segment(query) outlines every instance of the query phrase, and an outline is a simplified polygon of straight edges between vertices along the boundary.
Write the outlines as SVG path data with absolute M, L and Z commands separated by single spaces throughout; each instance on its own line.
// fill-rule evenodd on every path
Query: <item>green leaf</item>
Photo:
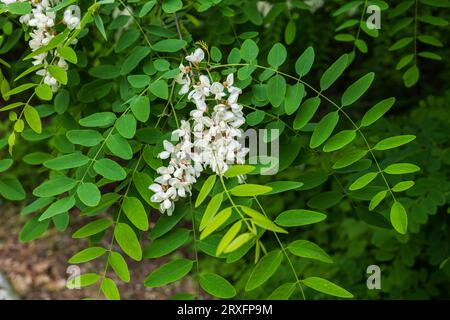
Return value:
M 176 52 L 180 50 L 186 46 L 187 42 L 183 40 L 175 39 L 166 39 L 157 42 L 152 45 L 152 47 L 155 51 L 162 52 Z
M 56 12 L 66 7 L 75 2 L 77 1 L 75 0 L 62 0 L 62 1 L 53 7 L 52 7 L 46 10 L 49 12 Z
M 392 206 L 390 212 L 390 220 L 395 230 L 401 234 L 406 234 L 407 231 L 408 219 L 406 211 L 402 204 L 398 201 L 395 201 Z
M 288 227 L 300 226 L 307 225 L 320 222 L 326 219 L 328 217 L 324 214 L 319 212 L 309 210 L 299 209 L 291 209 L 293 210 L 288 210 L 281 213 L 275 220 L 276 223 L 281 226 Z
M 405 85 L 405 87 L 409 88 L 413 86 L 418 82 L 420 75 L 420 71 L 417 65 L 413 65 L 405 72 L 403 76 L 403 80 Z
M 420 167 L 416 165 L 408 163 L 395 163 L 397 164 L 392 164 L 385 168 L 383 171 L 387 173 L 392 175 L 405 174 L 413 173 L 419 171 L 420 171 Z
M 286 283 L 282 285 L 281 285 L 274 290 L 267 299 L 268 300 L 288 300 L 295 290 L 296 286 L 296 283 Z
M 50 218 L 54 216 L 68 211 L 75 206 L 75 199 L 72 195 L 71 197 L 68 197 L 60 199 L 55 202 L 48 207 L 42 214 L 39 218 L 39 222 Z
M 120 134 L 113 134 L 109 136 L 109 137 L 106 141 L 106 145 L 111 152 L 113 154 L 125 160 L 129 160 L 133 157 L 133 153 L 131 147 L 127 141 L 127 140 L 123 138 Z
M 320 87 L 322 91 L 324 91 L 328 89 L 342 74 L 344 72 L 348 65 L 348 54 L 343 54 L 340 58 L 333 63 L 323 74 L 320 80 Z
M 353 104 L 355 102 L 368 90 L 374 79 L 375 75 L 373 72 L 371 72 L 362 77 L 348 87 L 342 96 L 341 102 L 343 107 Z
M 4 93 L 3 93 L 4 91 L 2 89 L 3 96 L 6 99 L 7 96 L 8 98 L 13 95 L 20 93 L 36 86 L 36 84 L 32 83 L 25 83 Z
M 418 53 L 418 56 L 428 59 L 432 60 L 441 61 L 442 59 L 443 58 L 439 55 L 432 52 L 427 51 L 423 51 Z
M 185 259 L 178 259 L 165 264 L 160 267 L 152 272 L 145 280 L 145 286 L 150 287 L 157 287 L 169 284 L 178 280 L 182 278 L 188 274 L 192 268 L 193 264 L 193 261 Z
M 416 38 L 422 43 L 437 47 L 442 47 L 444 46 L 442 42 L 437 38 L 429 35 L 420 35 Z
M 366 112 L 361 121 L 361 127 L 365 127 L 369 126 L 375 122 L 379 119 L 392 107 L 395 102 L 395 98 L 389 98 L 379 102 L 368 111 Z
M 201 274 L 199 281 L 200 285 L 205 291 L 213 296 L 224 299 L 230 299 L 236 295 L 236 291 L 234 287 L 224 278 L 216 274 L 212 273 Z
M 84 263 L 95 259 L 101 256 L 105 253 L 106 253 L 106 249 L 102 247 L 90 247 L 79 252 L 72 256 L 68 261 L 71 264 L 75 264 Z
M 356 137 L 356 131 L 354 130 L 342 130 L 344 131 L 339 132 L 329 139 L 325 144 L 323 148 L 324 153 L 325 152 L 331 152 L 336 151 L 341 149 L 353 141 Z
M 306 100 L 303 103 L 300 107 L 298 111 L 294 120 L 293 126 L 295 130 L 299 130 L 303 128 L 312 118 L 316 112 L 321 102 L 320 98 L 318 97 L 314 97 Z
M 149 191 L 149 186 L 153 183 L 153 179 L 145 173 L 136 171 L 132 176 L 133 182 L 136 189 L 143 199 L 150 205 L 155 208 L 159 208 L 158 204 L 155 203 L 150 200 Z
M 110 159 L 104 158 L 106 159 L 100 159 L 95 162 L 93 167 L 95 172 L 104 177 L 107 179 L 114 181 L 120 181 L 126 178 L 126 173 L 124 169 L 116 162 Z
M 87 183 L 83 182 L 85 183 L 80 183 L 77 189 L 77 194 L 80 200 L 87 206 L 91 207 L 95 207 L 99 204 L 101 199 L 101 195 L 100 191 L 97 186 L 93 183 Z
M 183 2 L 180 0 L 167 0 L 162 3 L 162 7 L 163 11 L 169 14 L 171 14 L 175 12 L 180 10 L 183 6 Z
M 287 52 L 285 47 L 280 43 L 275 43 L 269 52 L 268 57 L 268 64 L 275 69 L 282 65 L 285 61 L 287 56 Z
M 13 163 L 13 160 L 11 159 L 4 159 L 0 160 L 0 172 L 3 172 L 10 168 Z
M 105 218 L 101 218 L 101 219 L 93 221 L 82 227 L 75 232 L 73 233 L 72 238 L 76 239 L 88 237 L 99 233 L 109 228 L 113 223 L 111 220 Z
M 341 169 L 347 167 L 363 158 L 367 153 L 369 151 L 365 150 L 352 150 L 341 154 L 339 158 L 337 160 L 332 167 L 334 169 Z
M 188 241 L 190 234 L 190 230 L 181 228 L 172 231 L 165 235 L 160 238 L 154 240 L 145 246 L 143 253 L 144 257 L 149 259 L 162 257 L 167 255 L 174 251 L 180 247 Z
M 229 229 L 222 238 L 217 247 L 216 252 L 216 256 L 220 256 L 229 245 L 241 229 L 242 223 L 241 221 L 238 221 L 231 227 Z
M 120 69 L 120 73 L 121 75 L 125 75 L 129 73 L 135 68 L 136 68 L 143 59 L 150 54 L 151 50 L 149 47 L 138 46 L 133 49 L 129 55 L 122 64 Z M 159 43 L 155 43 L 153 48 L 155 48 L 155 46 Z
M 39 197 L 49 197 L 58 195 L 68 191 L 75 187 L 77 183 L 77 181 L 71 178 L 64 176 L 56 176 L 45 182 L 33 190 L 33 195 Z
M 278 226 L 263 214 L 249 207 L 244 206 L 240 206 L 240 207 L 244 213 L 252 218 L 251 220 L 257 225 L 267 230 L 268 230 L 281 233 L 287 233 L 287 231 L 282 228 Z
M 278 74 L 277 74 L 268 81 L 267 86 L 267 95 L 269 100 L 272 105 L 272 106 L 276 108 L 280 106 L 283 101 L 285 97 L 286 91 L 286 81 L 284 77 Z
M 375 209 L 381 202 L 386 196 L 387 195 L 387 191 L 385 190 L 377 193 L 371 200 L 369 206 L 369 211 L 371 211 Z
M 317 277 L 310 277 L 303 279 L 301 282 L 306 286 L 317 291 L 330 295 L 343 298 L 352 298 L 353 296 L 351 293 L 337 285 L 325 279 Z
M 70 101 L 70 96 L 68 91 L 63 89 L 60 89 L 56 95 L 55 97 L 54 104 L 55 111 L 59 114 L 63 114 L 67 109 L 69 105 Z
M 58 66 L 54 65 L 49 65 L 48 68 L 49 73 L 59 82 L 64 85 L 68 84 L 67 83 L 67 74 L 65 70 Z
M 149 87 L 150 92 L 154 95 L 165 100 L 167 100 L 169 95 L 167 82 L 163 80 L 157 80 L 153 82 L 152 82 Z
M 384 139 L 376 144 L 373 148 L 375 150 L 386 150 L 398 147 L 408 143 L 414 140 L 415 140 L 416 136 L 414 135 L 401 135 L 397 136 L 391 137 Z
M 149 100 L 147 96 L 138 96 L 132 100 L 130 106 L 133 113 L 137 120 L 141 122 L 145 122 L 148 120 L 150 113 L 150 104 Z
M 228 220 L 232 213 L 232 208 L 230 207 L 226 208 L 221 211 L 211 219 L 209 221 L 204 229 L 200 235 L 200 240 L 202 240 L 215 231 L 219 228 Z
M 201 205 L 206 198 L 209 194 L 214 186 L 216 179 L 216 175 L 212 175 L 208 177 L 204 183 L 200 191 L 196 200 L 195 205 L 196 208 Z
M 409 180 L 407 181 L 402 181 L 397 183 L 392 189 L 392 191 L 397 192 L 401 192 L 405 191 L 409 189 L 416 184 L 414 183 L 416 182 Z
M 114 235 L 117 242 L 121 248 L 128 256 L 134 260 L 139 261 L 142 259 L 142 250 L 138 239 L 135 233 L 131 227 L 127 224 L 123 223 L 118 223 L 115 228 Z
M 139 199 L 135 197 L 125 197 L 122 204 L 122 208 L 124 212 L 130 221 L 139 229 L 144 231 L 148 231 L 149 224 L 147 214 L 144 207 Z
M 115 283 L 112 279 L 106 277 L 102 280 L 101 285 L 101 290 L 105 296 L 108 300 L 120 300 L 120 294 L 116 284 Z
M 291 253 L 297 256 L 316 260 L 321 261 L 325 263 L 333 263 L 333 261 L 329 255 L 322 249 L 314 243 L 306 240 L 298 240 L 289 244 L 287 248 Z
M 25 15 L 30 13 L 31 11 L 31 3 L 27 2 L 14 2 L 7 4 L 7 8 L 10 13 L 18 15 Z
M 339 113 L 337 111 L 326 114 L 320 121 L 315 128 L 312 135 L 310 142 L 310 148 L 316 148 L 325 142 L 330 136 L 334 130 L 339 120 Z
M 80 167 L 88 163 L 90 159 L 86 156 L 79 152 L 74 152 L 74 153 L 63 155 L 43 162 L 43 165 L 47 168 L 54 170 L 63 170 Z
M 308 47 L 297 60 L 295 66 L 296 73 L 301 77 L 307 75 L 310 70 L 314 62 L 315 56 L 314 50 L 312 47 Z
M 82 274 L 73 278 L 71 278 L 67 281 L 66 286 L 69 289 L 77 289 L 80 287 L 84 287 L 92 285 L 96 283 L 97 283 L 100 278 L 101 277 L 97 274 L 93 273 L 85 273 L 87 274 Z
M 136 127 L 137 125 L 136 120 L 134 116 L 130 114 L 124 114 L 116 120 L 115 127 L 121 136 L 127 139 L 132 139 L 134 136 L 136 132 Z
M 127 283 L 130 281 L 130 273 L 126 262 L 122 255 L 120 253 L 113 251 L 111 251 L 109 257 L 109 262 L 112 268 L 119 278 L 123 281 Z
M 376 178 L 378 174 L 378 172 L 371 172 L 367 173 L 357 179 L 349 186 L 349 190 L 352 191 L 358 190 L 363 188 L 366 186 Z
M 240 55 L 242 59 L 248 62 L 250 62 L 256 59 L 258 55 L 259 51 L 259 49 L 256 43 L 251 39 L 246 39 L 243 43 L 240 50 Z
M 79 120 L 79 124 L 82 126 L 87 127 L 107 127 L 113 124 L 116 120 L 116 115 L 112 112 L 98 112 L 93 114 L 92 114 Z
M 124 32 L 116 43 L 115 50 L 116 53 L 120 53 L 124 51 L 124 50 L 128 48 L 136 42 L 141 34 L 140 33 L 136 28 L 130 28 Z
M 68 211 L 63 213 L 52 217 L 52 221 L 58 231 L 65 231 L 69 225 L 70 219 Z
M 216 213 L 219 209 L 222 203 L 223 199 L 223 193 L 219 193 L 215 195 L 214 195 L 208 204 L 200 222 L 199 230 L 201 231 L 205 228 Z
M 190 206 L 186 206 L 182 207 L 177 207 L 174 212 L 171 216 L 164 215 L 159 218 L 151 230 L 149 234 L 149 239 L 155 239 L 160 237 L 165 234 L 173 228 L 190 210 Z
M 100 15 L 99 14 L 95 14 L 94 17 L 94 22 L 98 30 L 105 40 L 107 40 L 106 30 L 105 32 L 105 30 L 103 21 Z
M 51 100 L 53 96 L 53 94 L 52 90 L 50 86 L 46 84 L 40 84 L 36 87 L 35 88 L 35 92 L 38 97 L 42 100 Z
M 236 186 L 230 190 L 230 193 L 235 196 L 244 197 L 250 197 L 268 193 L 272 191 L 272 188 L 267 186 L 252 184 L 244 184 Z
M 26 195 L 24 190 L 20 182 L 15 178 L 9 178 L 1 177 L 0 182 L 0 195 L 6 199 L 9 200 L 13 201 L 17 201 L 24 200 Z
M 285 34 L 284 32 L 285 40 L 286 44 L 290 45 L 291 44 L 294 42 L 296 34 L 296 28 L 297 30 L 296 23 L 294 20 L 289 20 L 288 24 L 286 25 Z
M 238 236 L 225 248 L 223 252 L 226 253 L 230 253 L 237 250 L 246 243 L 254 237 L 252 233 L 247 232 Z
M 26 104 L 23 111 L 24 111 L 25 120 L 33 131 L 39 134 L 42 132 L 42 127 L 41 120 L 39 116 L 39 114 L 35 108 L 27 104 Z
M 273 181 L 275 182 L 270 182 L 266 184 L 266 186 L 271 187 L 273 190 L 265 195 L 268 195 L 276 194 L 291 190 L 297 189 L 303 186 L 303 182 L 291 181 Z
M 98 132 L 94 130 L 71 130 L 66 133 L 66 135 L 67 139 L 72 143 L 88 147 L 92 147 L 98 145 L 102 140 L 103 142 L 103 136 Z
M 255 167 L 250 165 L 232 165 L 224 174 L 224 176 L 227 178 L 231 178 L 247 174 L 255 170 Z M 208 194 L 209 192 L 211 190 L 208 190 Z
M 288 87 L 286 95 L 285 104 L 285 111 L 287 115 L 290 115 L 296 112 L 299 107 L 305 94 L 305 88 L 303 84 L 299 83 L 296 84 Z
M 413 38 L 411 37 L 406 37 L 404 38 L 403 38 L 394 43 L 388 50 L 390 51 L 394 51 L 399 50 L 405 47 L 413 41 Z
M 88 70 L 89 75 L 96 78 L 105 79 L 112 79 L 116 78 L 120 76 L 120 69 L 117 67 L 113 65 L 99 65 L 93 67 Z
M 40 221 L 38 221 L 38 217 L 34 217 L 34 218 L 28 221 L 23 228 L 20 234 L 19 238 L 21 242 L 29 242 L 34 240 L 38 238 L 48 229 L 49 223 L 50 220 Z
M 264 120 L 266 112 L 260 110 L 256 110 L 246 115 L 246 120 L 248 125 L 253 126 L 254 126 L 260 123 Z
M 74 50 L 70 47 L 61 47 L 56 49 L 59 55 L 69 62 L 76 64 L 77 62 L 77 56 Z
M 133 88 L 141 89 L 149 85 L 150 83 L 150 76 L 146 75 L 131 75 L 127 77 L 128 82 L 130 83 Z
M 270 278 L 277 270 L 282 262 L 283 256 L 280 250 L 275 250 L 270 252 L 262 258 L 254 268 L 247 282 L 245 287 L 245 291 L 250 291 L 260 286 Z
M 414 54 L 408 54 L 400 59 L 396 66 L 396 70 L 400 70 L 410 63 L 414 58 Z

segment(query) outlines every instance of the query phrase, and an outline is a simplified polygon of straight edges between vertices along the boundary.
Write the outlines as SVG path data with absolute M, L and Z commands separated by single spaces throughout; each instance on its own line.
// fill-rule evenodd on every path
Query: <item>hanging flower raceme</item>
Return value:
M 243 91 L 239 88 L 234 86 L 234 74 L 229 74 L 225 82 L 212 82 L 208 76 L 200 74 L 195 75 L 190 66 L 181 65 L 177 81 L 182 86 L 178 94 L 182 95 L 188 93 L 188 98 L 197 107 L 190 112 L 190 121 L 182 120 L 179 128 L 172 133 L 172 140 L 179 142 L 174 145 L 168 141 L 163 142 L 164 150 L 157 156 L 162 159 L 170 159 L 167 167 L 160 167 L 157 171 L 159 175 L 153 184 L 149 187 L 154 193 L 150 200 L 156 203 L 160 203 L 160 209 L 162 213 L 172 214 L 177 200 L 191 194 L 192 186 L 197 180 L 203 170 L 209 168 L 216 174 L 221 175 L 227 171 L 232 164 L 243 164 L 248 151 L 239 141 L 242 135 L 240 127 L 245 121 L 241 105 L 238 104 L 238 97 Z M 204 58 L 204 53 L 202 49 L 197 49 L 185 59 L 197 66 Z M 215 102 L 211 109 L 208 104 L 211 100 Z
M 30 35 L 29 46 L 33 52 L 47 45 L 56 35 L 55 25 L 57 17 L 55 12 L 50 11 L 51 8 L 59 3 L 59 0 L 42 0 L 40 1 L 30 1 L 32 7 L 31 12 L 20 17 L 19 21 L 31 28 Z M 33 65 L 41 65 L 44 67 L 35 73 L 43 77 L 43 82 L 51 87 L 54 92 L 58 90 L 59 86 L 58 81 L 48 72 L 49 60 L 51 57 L 56 65 L 65 70 L 68 70 L 68 65 L 64 59 L 58 54 L 56 50 L 52 50 L 33 56 Z M 61 23 L 65 24 L 70 30 L 77 28 L 80 24 L 80 8 L 76 5 L 70 5 L 65 9 Z M 0 0 L 7 5 L 16 2 L 25 2 L 25 0 Z

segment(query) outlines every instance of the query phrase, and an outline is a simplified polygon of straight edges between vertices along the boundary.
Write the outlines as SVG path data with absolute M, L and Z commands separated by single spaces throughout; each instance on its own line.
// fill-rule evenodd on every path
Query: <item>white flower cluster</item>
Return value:
M 179 142 L 175 145 L 168 141 L 164 141 L 164 151 L 157 156 L 162 159 L 170 159 L 168 166 L 158 168 L 157 172 L 160 176 L 155 179 L 155 183 L 148 187 L 155 193 L 151 198 L 151 202 L 160 203 L 160 211 L 171 215 L 174 209 L 175 203 L 180 197 L 185 197 L 190 194 L 192 186 L 197 180 L 203 170 L 209 167 L 215 173 L 220 175 L 226 172 L 231 164 L 243 164 L 248 150 L 241 145 L 239 139 L 242 135 L 240 127 L 245 121 L 241 105 L 238 104 L 238 98 L 242 91 L 240 88 L 234 86 L 234 74 L 229 74 L 224 83 L 212 82 L 208 76 L 200 74 L 196 75 L 191 66 L 185 66 L 181 64 L 177 82 L 182 85 L 179 95 L 188 94 L 188 99 L 194 102 L 196 108 L 190 112 L 191 122 L 182 120 L 179 128 L 172 132 L 172 140 Z M 204 59 L 204 53 L 202 49 L 196 49 L 194 53 L 186 57 L 187 61 L 196 66 Z M 209 101 L 214 104 L 211 111 L 208 106 Z
M 33 0 L 29 2 L 32 4 L 32 9 L 30 13 L 20 17 L 20 22 L 32 28 L 30 35 L 29 45 L 32 51 L 35 51 L 42 47 L 46 46 L 56 34 L 55 28 L 56 13 L 48 10 L 59 2 L 59 0 Z M 57 81 L 48 71 L 48 63 L 47 59 L 49 54 L 57 58 L 57 65 L 65 70 L 68 70 L 68 65 L 64 58 L 60 57 L 55 49 L 48 52 L 46 52 L 33 57 L 33 65 L 43 65 L 43 68 L 37 71 L 36 73 L 44 77 L 44 83 L 52 87 L 52 91 L 57 91 L 59 85 Z M 73 29 L 79 26 L 80 22 L 80 8 L 76 5 L 69 5 L 64 12 L 62 23 L 66 24 L 69 29 Z M 8 5 L 9 4 L 17 2 L 24 2 L 27 0 L 0 0 L 2 2 Z

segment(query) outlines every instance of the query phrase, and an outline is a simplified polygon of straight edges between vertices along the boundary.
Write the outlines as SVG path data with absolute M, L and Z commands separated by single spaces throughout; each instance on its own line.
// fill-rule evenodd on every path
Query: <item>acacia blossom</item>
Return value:
M 216 174 L 221 175 L 226 172 L 231 164 L 243 164 L 248 151 L 238 140 L 243 134 L 239 128 L 245 121 L 241 105 L 238 104 L 238 97 L 243 91 L 239 88 L 234 86 L 234 74 L 229 74 L 225 82 L 212 82 L 208 76 L 200 74 L 196 77 L 190 68 L 181 64 L 177 82 L 182 86 L 179 94 L 188 94 L 188 99 L 194 103 L 196 108 L 190 111 L 190 121 L 182 120 L 180 127 L 172 132 L 172 141 L 178 141 L 175 145 L 167 140 L 163 142 L 164 150 L 157 156 L 162 159 L 170 159 L 167 167 L 161 167 L 156 171 L 159 175 L 149 187 L 154 193 L 150 200 L 160 204 L 159 210 L 163 213 L 172 214 L 177 200 L 191 194 L 192 186 L 205 168 L 209 168 Z M 185 58 L 190 62 L 198 65 L 204 58 L 204 51 L 197 48 L 192 54 Z M 214 105 L 210 110 L 208 104 L 212 100 Z
M 48 10 L 60 2 L 59 0 L 44 0 L 36 1 L 30 1 L 32 8 L 29 14 L 22 15 L 19 19 L 21 23 L 26 25 L 31 28 L 30 35 L 29 46 L 33 52 L 47 45 L 56 35 L 56 30 L 54 29 L 56 22 L 56 13 Z M 68 70 L 68 65 L 64 59 L 58 54 L 56 50 L 51 50 L 34 56 L 32 61 L 33 65 L 41 65 L 44 67 L 35 73 L 43 77 L 43 82 L 51 87 L 54 92 L 58 91 L 59 85 L 57 80 L 49 73 L 48 68 L 49 65 L 48 58 L 53 56 L 56 65 L 65 70 Z M 73 29 L 78 27 L 80 23 L 80 8 L 76 5 L 70 5 L 64 10 L 62 23 L 66 24 L 69 29 Z M 16 2 L 25 2 L 25 0 L 0 0 L 7 5 Z

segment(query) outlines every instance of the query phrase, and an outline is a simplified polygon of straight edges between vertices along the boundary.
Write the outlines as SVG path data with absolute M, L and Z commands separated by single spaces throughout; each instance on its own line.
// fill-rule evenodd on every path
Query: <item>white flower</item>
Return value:
M 47 45 L 56 35 L 55 25 L 56 13 L 48 10 L 60 0 L 37 0 L 35 1 L 29 1 L 32 7 L 31 12 L 20 17 L 19 21 L 23 24 L 27 25 L 31 28 L 29 45 L 33 52 Z M 57 51 L 54 49 L 41 54 L 33 56 L 33 65 L 43 65 L 43 69 L 38 70 L 35 74 L 42 75 L 44 83 L 50 85 L 55 93 L 58 90 L 59 84 L 57 80 L 48 73 L 48 63 L 47 58 L 57 58 L 57 65 L 67 71 L 68 65 L 64 59 L 58 55 Z M 80 8 L 75 5 L 70 5 L 65 11 L 63 15 L 63 21 L 71 30 L 80 24 Z M 9 4 L 17 2 L 24 2 L 27 0 L 0 0 L 2 3 Z M 77 42 L 74 39 L 73 43 Z
M 63 24 L 64 23 L 65 23 L 69 29 L 73 29 L 79 26 L 80 22 L 80 8 L 76 5 L 70 5 L 64 12 Z
M 170 157 L 171 153 L 173 153 L 175 149 L 174 148 L 173 144 L 166 140 L 163 141 L 164 151 L 158 154 L 158 157 L 162 159 L 166 159 Z
M 267 15 L 272 8 L 273 5 L 270 3 L 266 1 L 259 1 L 256 3 L 257 9 L 261 14 L 264 18 Z
M 216 100 L 219 100 L 226 95 L 224 92 L 224 87 L 221 83 L 217 82 L 214 82 L 210 87 L 210 93 L 214 95 Z
M 310 12 L 313 13 L 314 13 L 324 5 L 324 0 L 304 0 L 304 3 L 310 7 Z
M 192 186 L 205 168 L 209 167 L 216 174 L 223 174 L 228 170 L 231 164 L 244 164 L 248 150 L 242 146 L 238 139 L 243 135 L 239 128 L 245 121 L 241 105 L 237 102 L 242 90 L 234 85 L 234 75 L 230 73 L 224 83 L 215 82 L 210 85 L 210 80 L 207 76 L 199 74 L 198 82 L 193 85 L 193 89 L 189 92 L 188 97 L 197 107 L 190 112 L 191 122 L 182 119 L 180 127 L 172 132 L 172 140 L 179 142 L 174 145 L 167 140 L 163 141 L 164 150 L 157 156 L 162 159 L 170 159 L 167 167 L 162 166 L 156 170 L 158 174 L 150 188 L 155 194 L 151 198 L 152 202 L 161 203 L 159 208 L 162 213 L 172 214 L 175 207 L 175 202 L 191 194 Z M 181 92 L 186 92 L 185 86 L 190 87 L 190 81 L 194 75 L 189 67 L 180 66 L 180 73 L 177 78 L 177 82 L 183 85 Z M 206 97 L 212 94 L 218 102 L 225 98 L 226 103 L 219 103 L 213 106 L 211 115 L 207 114 L 208 106 Z M 194 57 L 197 51 L 190 56 L 191 60 L 198 61 Z M 245 177 L 239 177 L 241 183 Z
M 193 53 L 187 56 L 186 55 L 186 60 L 193 63 L 197 64 L 203 61 L 205 55 L 202 49 L 198 48 L 193 52 Z
M 189 75 L 190 69 L 191 68 L 187 66 L 187 67 L 182 64 L 180 64 L 179 69 L 180 69 L 180 73 L 176 78 L 176 82 L 182 85 L 181 90 L 180 88 L 179 94 L 182 95 L 186 94 L 189 90 L 191 85 L 191 79 Z
M 201 100 L 210 95 L 210 81 L 208 77 L 203 75 L 202 74 L 199 78 L 199 82 L 198 83 L 193 85 L 193 90 L 189 93 L 188 98 L 191 99 L 197 100 Z

